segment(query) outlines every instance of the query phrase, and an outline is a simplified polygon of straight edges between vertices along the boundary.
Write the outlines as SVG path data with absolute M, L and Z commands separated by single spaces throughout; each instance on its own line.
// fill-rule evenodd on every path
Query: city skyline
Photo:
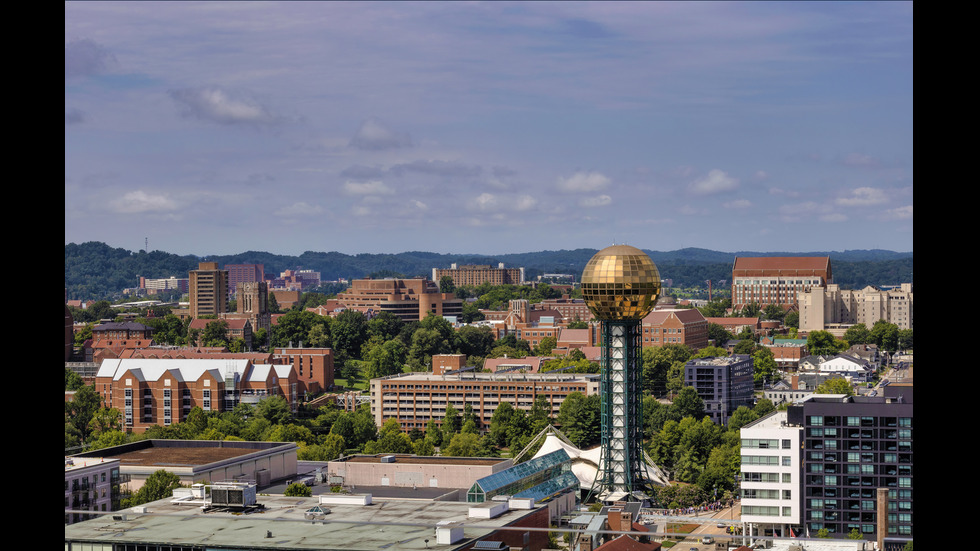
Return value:
M 232 254 L 256 249 L 294 255 L 307 251 L 390 253 L 419 250 L 456 254 L 491 254 L 604 246 L 623 242 L 647 250 L 681 249 L 803 251 L 858 249 L 912 250 L 912 2 L 798 3 L 575 2 L 571 3 L 408 3 L 72 2 L 65 5 L 65 242 L 98 241 L 136 251 L 144 246 L 177 254 Z

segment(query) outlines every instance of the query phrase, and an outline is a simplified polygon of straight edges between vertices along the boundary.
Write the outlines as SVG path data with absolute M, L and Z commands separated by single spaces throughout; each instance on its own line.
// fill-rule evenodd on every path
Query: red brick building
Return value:
M 96 375 L 95 384 L 105 406 L 117 409 L 122 413 L 124 431 L 142 432 L 153 425 L 167 426 L 184 420 L 193 407 L 198 406 L 205 411 L 229 411 L 240 403 L 255 403 L 269 396 L 282 395 L 295 412 L 298 404 L 296 376 L 291 366 L 264 364 L 256 365 L 247 360 L 209 359 L 120 359 L 103 361 Z
M 762 309 L 772 303 L 788 309 L 797 307 L 797 294 L 815 287 L 823 287 L 832 282 L 832 271 L 829 257 L 736 257 L 732 273 L 732 309 L 739 310 L 752 303 L 758 303 Z
M 333 353 L 331 348 L 284 347 L 273 349 L 273 362 L 292 366 L 298 385 L 298 392 L 300 396 L 319 393 L 331 389 L 334 385 L 334 374 L 335 370 Z
M 652 311 L 641 322 L 642 347 L 659 347 L 669 344 L 681 344 L 686 345 L 696 350 L 708 346 L 708 322 L 697 309 L 666 309 Z

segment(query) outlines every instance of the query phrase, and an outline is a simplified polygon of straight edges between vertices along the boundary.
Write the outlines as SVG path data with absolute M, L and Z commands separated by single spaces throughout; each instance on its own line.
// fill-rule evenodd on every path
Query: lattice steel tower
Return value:
M 598 252 L 586 265 L 581 281 L 583 298 L 597 320 L 601 322 L 602 349 L 601 392 L 601 462 L 595 489 L 603 499 L 643 500 L 647 497 L 646 489 L 650 486 L 642 450 L 643 428 L 641 380 L 641 321 L 654 307 L 661 291 L 659 272 L 649 256 L 637 248 L 626 245 L 614 245 Z

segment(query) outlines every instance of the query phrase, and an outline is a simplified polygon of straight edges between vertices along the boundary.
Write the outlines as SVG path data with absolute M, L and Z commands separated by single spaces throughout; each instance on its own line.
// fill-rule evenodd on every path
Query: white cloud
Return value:
M 602 195 L 597 196 L 583 199 L 579 201 L 580 206 L 585 207 L 598 207 L 610 205 L 612 202 L 612 198 L 608 195 Z
M 578 172 L 567 179 L 559 178 L 558 185 L 559 189 L 566 192 L 593 192 L 601 190 L 608 186 L 611 180 L 602 174 L 597 172 Z
M 835 203 L 841 206 L 853 207 L 858 206 L 866 206 L 882 204 L 887 202 L 887 196 L 883 190 L 869 187 L 862 187 L 852 190 L 851 196 L 838 198 Z
M 513 205 L 517 210 L 522 211 L 530 210 L 536 206 L 538 202 L 534 197 L 527 195 L 521 195 L 515 199 Z
M 913 205 L 907 205 L 886 211 L 887 216 L 892 219 L 911 220 L 913 217 Z
M 856 153 L 852 153 L 844 157 L 843 161 L 842 161 L 845 166 L 856 167 L 871 167 L 878 166 L 878 161 L 870 155 Z
M 495 210 L 498 203 L 497 197 L 489 193 L 481 193 L 475 200 L 475 206 L 477 209 L 485 211 L 490 210 Z
M 320 215 L 323 211 L 322 207 L 318 205 L 313 205 L 303 202 L 296 202 L 291 205 L 282 207 L 278 209 L 273 213 L 277 216 L 286 216 L 288 217 L 297 216 Z
M 203 87 L 172 90 L 168 93 L 178 104 L 181 109 L 181 114 L 186 117 L 215 122 L 221 124 L 274 124 L 280 122 L 280 118 L 276 116 L 266 107 L 251 99 L 243 97 L 235 97 L 227 91 L 213 87 Z
M 727 175 L 724 171 L 717 169 L 712 169 L 706 177 L 696 181 L 691 184 L 691 191 L 700 195 L 712 194 L 732 190 L 738 187 L 738 180 Z
M 752 203 L 746 199 L 738 199 L 733 201 L 727 202 L 723 204 L 724 207 L 730 209 L 744 209 L 752 207 Z
M 819 216 L 818 218 L 821 222 L 836 223 L 845 222 L 850 218 L 843 213 L 837 212 L 832 212 Z
M 830 210 L 829 206 L 824 204 L 810 201 L 801 203 L 781 205 L 778 209 L 778 216 L 781 221 L 788 222 L 796 222 L 800 220 L 809 218 L 815 215 L 820 216 L 824 216 L 828 214 Z
M 380 121 L 372 118 L 364 122 L 355 135 L 350 141 L 351 146 L 359 149 L 368 150 L 383 150 L 404 147 L 408 147 L 412 145 L 412 140 L 410 136 L 406 134 L 393 131 Z
M 177 206 L 174 201 L 163 195 L 152 195 L 141 190 L 125 193 L 121 198 L 109 202 L 112 211 L 119 213 L 126 214 L 164 212 L 170 212 L 176 210 Z
M 394 193 L 394 190 L 380 181 L 356 182 L 347 181 L 344 185 L 344 189 L 347 193 L 355 195 L 385 195 Z

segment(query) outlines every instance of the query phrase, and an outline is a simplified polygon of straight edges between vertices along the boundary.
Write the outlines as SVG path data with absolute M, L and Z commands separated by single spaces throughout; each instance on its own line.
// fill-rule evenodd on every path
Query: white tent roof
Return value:
M 581 450 L 560 436 L 553 430 L 549 430 L 539 450 L 533 457 L 536 458 L 559 449 L 564 449 L 572 460 L 572 471 L 578 478 L 582 488 L 591 488 L 597 477 L 601 460 L 601 447 L 597 447 L 586 450 Z M 666 476 L 660 469 L 647 463 L 645 465 L 647 472 L 647 479 L 655 483 L 663 485 L 667 484 Z M 649 456 L 644 458 L 650 463 Z

